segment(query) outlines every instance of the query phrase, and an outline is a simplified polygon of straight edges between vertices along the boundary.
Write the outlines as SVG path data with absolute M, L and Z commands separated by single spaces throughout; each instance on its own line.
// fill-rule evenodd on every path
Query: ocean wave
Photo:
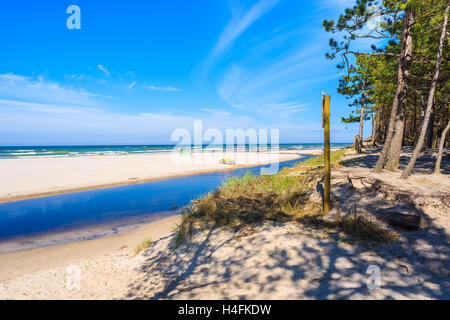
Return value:
M 34 155 L 38 153 L 35 152 L 12 152 L 8 154 L 13 155 L 29 155 L 27 154 Z
M 241 144 L 232 146 L 222 145 L 205 145 L 201 146 L 197 145 L 188 146 L 160 145 L 139 145 L 117 146 L 78 146 L 52 147 L 46 146 L 30 148 L 26 148 L 0 147 L 0 159 L 17 158 L 33 158 L 72 157 L 95 156 L 105 156 L 162 154 L 168 153 L 179 150 L 188 151 L 192 153 L 209 152 L 224 152 L 231 150 L 242 152 L 250 150 L 260 152 L 282 150 L 295 150 L 322 149 L 324 144 L 316 143 L 309 144 L 281 144 L 275 148 L 270 145 L 243 145 Z M 336 143 L 331 145 L 332 150 L 333 149 L 347 146 L 351 144 L 344 144 Z

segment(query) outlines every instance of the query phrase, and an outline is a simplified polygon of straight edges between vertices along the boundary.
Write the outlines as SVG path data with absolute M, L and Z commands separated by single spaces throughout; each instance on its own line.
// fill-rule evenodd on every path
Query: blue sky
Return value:
M 0 54 L 0 145 L 131 144 L 170 144 L 171 131 L 178 128 L 192 129 L 194 120 L 202 120 L 205 129 L 216 128 L 224 132 L 228 128 L 275 128 L 280 130 L 280 143 L 322 142 L 321 113 L 321 91 L 331 95 L 332 122 L 332 142 L 352 142 L 357 126 L 342 124 L 340 118 L 349 114 L 348 101 L 336 92 L 339 75 L 335 62 L 324 59 L 330 35 L 322 29 L 322 20 L 337 17 L 353 0 L 254 0 L 248 1 L 182 0 L 148 1 L 136 0 L 118 1 L 50 0 L 34 1 L 17 0 L 0 3 L 0 36 L 2 47 Z M 69 30 L 66 26 L 67 6 L 77 4 L 81 10 L 81 30 Z M 370 136 L 370 122 L 364 131 Z

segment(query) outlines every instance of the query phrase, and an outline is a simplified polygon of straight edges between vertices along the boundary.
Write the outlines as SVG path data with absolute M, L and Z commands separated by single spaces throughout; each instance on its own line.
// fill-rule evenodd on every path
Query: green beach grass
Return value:
M 191 236 L 196 227 L 202 229 L 213 227 L 232 228 L 238 228 L 251 225 L 265 220 L 283 222 L 291 221 L 315 226 L 330 232 L 345 233 L 344 239 L 376 241 L 390 241 L 395 240 L 396 236 L 393 232 L 386 230 L 375 224 L 363 216 L 350 215 L 332 220 L 323 219 L 322 204 L 311 201 L 310 196 L 322 174 L 323 155 L 306 160 L 291 168 L 286 168 L 275 175 L 267 176 L 256 176 L 248 174 L 244 176 L 231 178 L 214 191 L 199 199 L 193 200 L 182 212 L 182 219 L 176 230 L 175 247 L 179 246 Z M 331 162 L 334 168 L 339 167 L 341 158 L 345 155 L 345 149 L 340 149 L 331 153 Z

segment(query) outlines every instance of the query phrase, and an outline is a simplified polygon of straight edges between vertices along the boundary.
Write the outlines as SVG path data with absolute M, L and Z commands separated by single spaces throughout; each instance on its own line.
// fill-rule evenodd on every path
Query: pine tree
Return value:
M 338 92 L 346 96 L 347 99 L 355 99 L 348 105 L 356 109 L 351 112 L 353 113 L 347 118 L 342 118 L 342 122 L 346 123 L 359 122 L 359 131 L 357 141 L 359 145 L 355 145 L 355 149 L 359 152 L 361 152 L 363 145 L 363 129 L 364 121 L 371 119 L 369 114 L 374 112 L 372 105 L 372 87 L 369 70 L 369 58 L 365 56 L 359 56 L 356 62 L 356 66 L 350 66 L 348 75 L 344 75 L 341 80 L 340 78 Z M 359 114 L 358 118 L 353 114 Z

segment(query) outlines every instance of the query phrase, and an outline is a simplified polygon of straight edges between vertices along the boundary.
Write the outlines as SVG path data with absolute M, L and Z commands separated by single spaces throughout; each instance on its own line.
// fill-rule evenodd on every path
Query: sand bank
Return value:
M 249 166 L 299 158 L 299 152 L 239 152 L 227 153 L 217 152 L 186 154 L 172 154 L 128 155 L 56 158 L 8 159 L 0 159 L 0 201 L 7 201 L 47 195 L 127 184 L 137 183 L 160 179 L 224 170 L 237 167 Z M 218 163 L 221 158 L 230 158 L 236 160 L 236 165 L 232 166 Z M 318 152 L 314 150 L 301 152 L 301 153 Z
M 132 232 L 144 226 L 163 220 L 167 219 L 180 214 L 180 208 L 173 210 L 156 212 L 135 216 L 119 218 L 114 220 L 102 223 L 85 223 L 81 226 L 76 224 L 54 229 L 47 232 L 32 233 L 13 237 L 0 241 L 0 254 L 4 253 L 50 246 L 56 246 L 68 243 L 90 240 L 104 237 L 117 236 L 123 234 Z
M 136 246 L 147 238 L 158 240 L 172 233 L 180 216 L 176 216 L 152 223 L 142 227 L 135 231 L 120 235 L 80 242 L 0 254 L 0 299 L 45 299 L 92 298 L 105 299 L 117 297 L 126 292 L 130 281 L 136 277 L 136 267 L 143 262 L 144 257 L 140 255 L 134 256 Z M 67 286 L 68 266 L 79 266 L 81 273 L 81 290 L 69 290 Z

